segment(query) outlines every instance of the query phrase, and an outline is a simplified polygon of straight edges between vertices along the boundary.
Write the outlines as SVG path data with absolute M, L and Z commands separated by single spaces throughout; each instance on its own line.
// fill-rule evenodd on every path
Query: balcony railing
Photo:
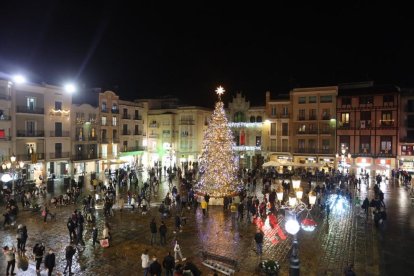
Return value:
M 10 121 L 11 120 L 11 116 L 7 115 L 1 115 L 0 117 L 0 121 Z
M 69 137 L 70 135 L 69 131 L 60 131 L 62 132 L 51 131 L 50 133 L 50 137 Z
M 139 147 L 122 147 L 121 152 L 126 152 L 141 151 L 145 151 L 146 149 L 146 147 L 141 147 L 137 146 Z
M 19 154 L 17 155 L 16 156 L 16 160 L 27 161 L 32 161 L 33 159 L 32 160 L 32 155 L 30 154 Z M 44 160 L 44 153 L 36 153 L 34 154 L 36 159 L 39 160 Z
M 16 136 L 19 137 L 44 137 L 44 131 L 31 131 L 21 130 L 17 130 Z
M 49 159 L 54 159 L 69 158 L 70 154 L 69 152 L 56 152 L 54 153 L 49 153 Z
M 76 154 L 72 156 L 72 159 L 75 161 L 83 160 L 98 159 L 98 155 L 96 154 Z
M 195 121 L 194 123 L 194 120 L 180 120 L 180 125 L 194 125 Z
M 22 113 L 39 114 L 44 114 L 44 108 L 40 108 L 34 107 L 36 108 L 30 108 L 26 106 L 16 106 L 16 112 L 18 113 Z

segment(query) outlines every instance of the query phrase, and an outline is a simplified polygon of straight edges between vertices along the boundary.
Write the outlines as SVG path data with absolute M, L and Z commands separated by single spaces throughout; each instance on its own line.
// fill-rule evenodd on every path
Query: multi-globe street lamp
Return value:
M 4 171 L 9 170 L 10 174 L 11 174 L 12 186 L 12 194 L 16 193 L 15 192 L 15 183 L 16 171 L 23 168 L 25 164 L 24 163 L 23 161 L 16 162 L 16 157 L 13 153 L 11 157 L 10 156 L 10 161 L 6 162 L 5 162 L 1 165 L 3 170 Z M 3 182 L 7 182 L 10 181 L 10 175 L 9 177 L 6 173 L 4 176 L 3 174 L 2 180 Z
M 298 243 L 297 234 L 301 228 L 305 231 L 313 231 L 316 227 L 316 223 L 310 216 L 310 212 L 312 208 L 316 202 L 316 194 L 311 191 L 308 195 L 308 205 L 302 201 L 303 193 L 303 189 L 300 187 L 301 181 L 300 179 L 292 179 L 292 183 L 293 191 L 289 193 L 287 201 L 283 205 L 283 191 L 278 190 L 276 193 L 278 199 L 281 204 L 281 208 L 285 210 L 285 230 L 293 236 L 292 243 L 292 248 L 290 258 L 290 263 L 289 276 L 299 276 L 300 272 L 300 264 L 298 250 L 299 250 Z M 298 218 L 303 211 L 307 212 L 306 218 L 302 220 L 299 225 Z

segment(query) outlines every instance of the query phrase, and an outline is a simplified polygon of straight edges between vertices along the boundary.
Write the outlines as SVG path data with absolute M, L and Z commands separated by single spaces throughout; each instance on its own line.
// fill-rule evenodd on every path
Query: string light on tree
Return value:
M 204 194 L 208 193 L 211 197 L 221 197 L 234 194 L 238 186 L 238 179 L 237 175 L 238 169 L 238 160 L 234 151 L 234 140 L 232 132 L 228 125 L 228 123 L 221 97 L 225 90 L 220 86 L 215 91 L 219 98 L 215 105 L 215 109 L 211 117 L 208 127 L 205 132 L 202 147 L 202 152 L 200 160 L 200 179 L 197 185 L 197 189 L 199 193 Z

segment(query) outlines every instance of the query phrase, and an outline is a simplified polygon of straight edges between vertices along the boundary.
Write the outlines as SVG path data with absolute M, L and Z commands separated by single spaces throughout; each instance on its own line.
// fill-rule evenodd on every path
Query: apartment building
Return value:
M 266 117 L 265 106 L 251 106 L 249 101 L 244 98 L 241 93 L 237 93 L 235 97 L 233 97 L 232 101 L 228 103 L 228 107 L 226 111 L 228 118 L 229 124 L 233 132 L 236 146 L 235 149 L 239 158 L 239 164 L 240 168 L 247 168 L 249 169 L 258 167 L 264 163 L 264 159 L 267 158 L 267 148 L 269 143 L 268 136 L 268 132 L 269 124 L 265 122 Z
M 100 131 L 99 108 L 88 104 L 72 104 L 71 120 L 72 124 L 71 130 L 72 148 L 71 152 L 73 165 L 73 173 L 75 176 L 93 172 L 99 173 L 98 138 Z
M 119 166 L 119 162 L 118 157 L 120 146 L 120 127 L 119 96 L 111 91 L 107 91 L 99 93 L 99 111 L 100 131 L 99 140 L 100 144 L 99 155 L 100 159 L 99 164 L 100 171 L 107 169 L 115 170 Z
M 372 175 L 377 174 L 389 175 L 391 169 L 396 167 L 397 148 L 399 131 L 398 132 L 399 120 L 399 88 L 392 86 L 382 86 L 376 85 L 372 82 L 366 82 L 364 83 L 344 84 L 339 86 L 337 105 L 337 151 L 339 152 L 343 149 L 352 156 L 345 161 L 350 165 L 355 165 L 357 172 L 366 171 Z
M 121 160 L 125 161 L 132 167 L 142 167 L 146 156 L 145 152 L 146 148 L 145 146 L 147 142 L 146 136 L 147 130 L 147 118 L 148 108 L 146 102 L 139 103 L 135 102 L 121 100 L 119 101 L 120 117 L 120 153 L 119 155 Z
M 286 160 L 292 161 L 291 147 L 290 142 L 290 137 L 289 133 L 291 129 L 290 123 L 291 117 L 291 104 L 290 100 L 289 95 L 280 95 L 275 98 L 271 98 L 271 94 L 269 90 L 266 93 L 266 116 L 269 123 L 270 128 L 268 134 L 269 143 L 268 144 L 267 150 L 269 154 L 269 160 L 273 161 L 277 161 Z
M 292 106 L 291 129 L 290 134 L 292 147 L 291 151 L 294 157 L 294 162 L 305 164 L 317 163 L 324 169 L 334 168 L 335 164 L 335 134 L 336 120 L 335 122 L 336 99 L 338 92 L 337 86 L 329 86 L 325 87 L 296 88 L 290 91 L 290 101 Z
M 402 89 L 400 96 L 400 107 L 399 109 L 400 113 L 399 128 L 399 134 L 398 157 L 397 155 L 398 163 L 398 168 L 411 172 L 414 172 L 414 89 Z

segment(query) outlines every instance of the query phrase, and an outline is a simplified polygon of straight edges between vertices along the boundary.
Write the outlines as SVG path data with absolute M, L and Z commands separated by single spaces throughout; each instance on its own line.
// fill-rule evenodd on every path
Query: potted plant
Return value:
M 280 269 L 280 266 L 278 262 L 273 260 L 263 260 L 260 264 L 260 266 L 262 270 L 262 272 L 266 273 L 267 276 L 277 276 Z

